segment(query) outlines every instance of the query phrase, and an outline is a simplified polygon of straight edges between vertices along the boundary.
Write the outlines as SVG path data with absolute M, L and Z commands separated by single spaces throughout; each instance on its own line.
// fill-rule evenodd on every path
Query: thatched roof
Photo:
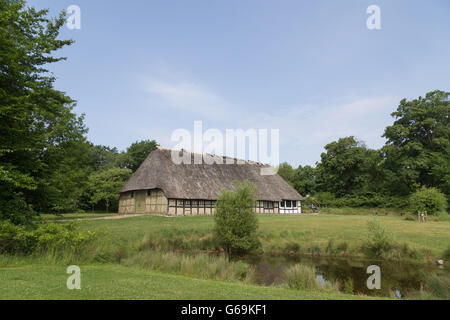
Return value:
M 275 201 L 288 200 L 301 200 L 305 199 L 277 174 L 269 175 L 261 175 L 261 169 L 266 168 L 270 170 L 270 166 L 254 162 L 247 161 L 243 164 L 237 164 L 234 158 L 232 164 L 215 164 L 192 164 L 176 164 L 172 161 L 171 154 L 172 150 L 159 147 L 153 150 L 121 190 L 121 193 L 129 191 L 142 190 L 157 188 L 162 189 L 167 198 L 216 200 L 219 194 L 223 188 L 233 189 L 235 181 L 250 180 L 257 188 L 256 195 L 259 200 Z M 231 158 L 223 158 L 229 161 Z

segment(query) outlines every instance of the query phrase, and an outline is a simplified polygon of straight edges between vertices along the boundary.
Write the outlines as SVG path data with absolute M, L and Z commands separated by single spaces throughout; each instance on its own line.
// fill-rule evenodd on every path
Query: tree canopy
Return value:
M 137 141 L 131 144 L 127 149 L 128 159 L 127 168 L 128 168 L 135 172 L 146 158 L 150 152 L 156 148 L 159 144 L 154 140 L 143 140 L 141 141 Z
M 279 168 L 278 173 L 302 194 L 317 194 L 319 198 L 335 203 L 343 203 L 355 205 L 367 205 L 386 204 L 393 198 L 398 205 L 404 206 L 409 202 L 407 197 L 422 187 L 436 187 L 449 198 L 450 194 L 450 131 L 449 118 L 450 104 L 449 97 L 450 93 L 437 90 L 428 93 L 423 97 L 411 100 L 402 99 L 396 111 L 391 114 L 394 119 L 394 123 L 386 128 L 383 137 L 387 138 L 385 145 L 379 150 L 369 149 L 364 143 L 353 136 L 345 137 L 329 143 L 324 147 L 325 151 L 321 155 L 321 160 L 316 163 L 316 167 L 300 166 L 296 169 L 287 163 L 282 163 Z M 359 201 L 352 201 L 357 197 Z M 350 199 L 347 202 L 341 199 Z
M 403 99 L 397 109 L 392 115 L 396 119 L 392 125 L 387 127 L 383 136 L 387 138 L 387 143 L 382 150 L 386 161 L 386 169 L 390 171 L 394 187 L 392 191 L 398 190 L 402 195 L 410 193 L 422 186 L 436 187 L 448 195 L 450 194 L 450 125 L 449 120 L 450 108 L 449 93 L 437 90 L 428 93 L 424 96 L 410 101 Z
M 72 44 L 72 40 L 58 40 L 59 30 L 65 21 L 63 13 L 55 19 L 47 18 L 48 10 L 37 10 L 25 6 L 25 1 L 1 1 L 0 6 L 0 161 L 0 217 L 6 214 L 4 207 L 12 208 L 7 202 L 20 202 L 29 204 L 45 189 L 54 189 L 55 176 L 61 171 L 68 148 L 84 140 L 84 135 L 87 131 L 83 123 L 83 116 L 78 117 L 72 112 L 75 102 L 63 92 L 54 89 L 53 85 L 55 78 L 44 68 L 48 65 L 66 59 L 62 57 L 55 57 L 53 53 L 65 46 Z M 18 216 L 24 213 L 16 212 Z M 51 196 L 47 197 L 51 202 Z M 27 205 L 27 209 L 33 209 Z
M 28 223 L 37 212 L 64 212 L 88 209 L 93 202 L 102 208 L 113 206 L 120 188 L 118 184 L 123 182 L 130 172 L 136 170 L 151 150 L 158 145 L 154 140 L 135 141 L 126 151 L 120 152 L 115 148 L 93 144 L 86 139 L 87 129 L 84 123 L 84 115 L 78 116 L 73 112 L 76 102 L 65 93 L 54 88 L 55 76 L 46 69 L 51 64 L 64 61 L 66 57 L 57 57 L 56 52 L 62 48 L 72 44 L 73 40 L 59 40 L 59 32 L 65 22 L 64 11 L 56 18 L 50 18 L 47 10 L 37 10 L 20 0 L 0 1 L 0 219 L 7 219 L 18 224 Z M 102 182 L 96 188 L 92 185 L 93 181 Z

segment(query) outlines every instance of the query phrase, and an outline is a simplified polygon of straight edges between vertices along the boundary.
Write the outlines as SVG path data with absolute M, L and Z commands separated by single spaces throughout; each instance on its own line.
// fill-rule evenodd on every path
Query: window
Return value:
M 297 201 L 292 201 L 292 207 L 297 207 Z
M 190 207 L 191 205 L 191 201 L 189 200 L 184 200 L 184 203 L 185 207 Z
M 273 209 L 273 202 L 265 201 L 264 202 L 264 209 Z
M 286 200 L 288 201 L 285 201 L 285 207 L 291 208 L 291 204 L 292 205 L 290 200 Z
M 131 191 L 130 197 L 133 198 L 134 196 L 134 191 Z
M 149 190 L 147 190 L 147 196 L 150 196 L 151 195 L 151 191 Z

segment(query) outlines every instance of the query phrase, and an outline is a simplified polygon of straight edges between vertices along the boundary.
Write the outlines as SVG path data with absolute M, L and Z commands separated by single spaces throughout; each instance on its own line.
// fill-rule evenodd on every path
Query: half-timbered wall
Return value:
M 167 212 L 168 200 L 161 189 L 153 189 L 147 191 L 146 206 L 146 213 L 159 215 L 162 214 L 166 214 Z
M 158 189 L 154 189 L 150 190 L 141 190 L 128 192 L 120 194 L 119 203 L 119 214 L 132 214 L 137 213 L 154 214 L 158 215 L 167 213 L 167 209 L 168 201 L 164 194 L 162 190 Z
M 134 199 L 134 192 L 128 192 L 120 194 L 119 201 L 119 214 L 130 214 L 135 213 L 135 209 L 134 204 L 135 204 Z
M 256 213 L 264 214 L 279 213 L 278 202 L 266 201 L 257 201 L 256 207 L 255 209 Z
M 121 194 L 119 200 L 119 214 L 131 214 L 137 212 L 136 205 L 136 192 L 140 192 L 137 196 L 144 196 L 144 194 L 140 194 L 145 192 L 145 214 L 184 216 L 211 215 L 215 213 L 215 207 L 216 201 L 212 200 L 204 200 L 198 199 L 194 200 L 180 199 L 167 199 L 161 189 L 152 189 L 152 190 L 129 192 Z M 286 206 L 286 201 L 281 203 L 284 206 L 280 206 L 279 202 L 267 201 L 257 201 L 256 205 L 254 209 L 256 213 L 261 214 L 296 213 L 301 213 L 301 206 L 300 201 L 296 201 L 295 206 L 293 200 L 291 207 Z
M 215 200 L 202 200 L 196 199 L 198 200 L 176 199 L 169 199 L 169 203 L 168 212 L 169 215 L 183 216 L 202 215 L 210 215 L 215 213 Z

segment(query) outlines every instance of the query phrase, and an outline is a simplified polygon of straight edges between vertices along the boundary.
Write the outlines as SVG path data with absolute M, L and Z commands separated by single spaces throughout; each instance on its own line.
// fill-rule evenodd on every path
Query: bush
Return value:
M 314 197 L 317 198 L 317 202 L 322 206 L 323 205 L 329 206 L 333 205 L 336 199 L 334 195 L 332 193 L 328 192 L 320 192 Z
M 408 207 L 409 203 L 409 199 L 406 197 L 397 197 L 385 196 L 376 194 L 366 195 L 348 195 L 339 198 L 335 198 L 330 194 L 325 196 L 325 200 L 321 202 L 319 201 L 321 204 L 326 202 L 327 206 L 335 207 L 340 208 L 345 207 L 358 208 L 362 207 L 381 208 L 387 208 L 385 207 L 394 208 L 403 208 Z M 322 194 L 328 194 L 327 192 Z
M 390 234 L 375 220 L 369 220 L 368 223 L 368 238 L 366 242 L 363 246 L 363 250 L 369 258 L 380 258 L 387 254 L 392 250 L 393 246 L 392 238 Z
M 447 206 L 447 201 L 446 196 L 437 189 L 433 188 L 423 187 L 417 191 L 410 196 L 410 206 L 413 212 L 416 213 L 419 211 L 426 211 L 428 215 L 439 215 L 445 213 Z
M 285 281 L 288 287 L 302 290 L 307 289 L 320 289 L 321 285 L 317 279 L 316 273 L 313 267 L 308 266 L 300 264 L 296 264 L 286 269 L 285 274 Z
M 319 282 L 315 269 L 313 267 L 301 264 L 296 264 L 286 269 L 284 273 L 285 283 L 289 287 L 294 289 L 305 290 L 311 289 L 316 290 L 326 290 L 339 291 L 337 283 L 323 280 L 323 284 Z
M 284 250 L 285 252 L 290 254 L 292 253 L 296 254 L 300 252 L 301 248 L 300 244 L 299 244 L 296 242 L 289 242 L 285 244 Z
M 85 244 L 93 240 L 97 237 L 98 233 L 94 232 L 81 232 L 76 229 L 75 223 L 61 224 L 50 223 L 46 224 L 40 224 L 37 228 L 33 229 L 15 225 L 8 221 L 0 223 L 0 253 L 19 254 L 29 254 L 35 252 L 43 252 L 49 250 L 69 250 L 73 252 L 78 250 Z
M 228 254 L 240 254 L 254 251 L 260 247 L 260 243 L 258 237 L 258 223 L 257 216 L 254 210 L 256 204 L 255 187 L 248 181 L 236 184 L 235 191 L 224 189 L 221 193 L 218 198 L 216 205 L 216 212 L 214 216 L 215 222 L 215 232 L 218 240 Z

